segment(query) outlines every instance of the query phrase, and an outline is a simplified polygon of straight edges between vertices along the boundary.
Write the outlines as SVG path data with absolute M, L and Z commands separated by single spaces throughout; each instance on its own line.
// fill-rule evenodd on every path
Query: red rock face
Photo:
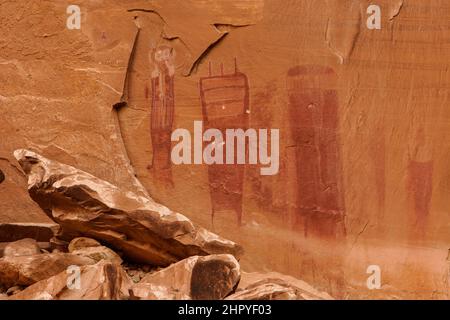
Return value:
M 224 74 L 223 64 L 221 64 L 221 75 L 211 75 L 211 66 L 210 64 L 209 76 L 200 78 L 200 83 L 199 83 L 203 117 L 205 129 L 217 129 L 221 131 L 223 137 L 226 137 L 226 129 L 241 129 L 245 131 L 249 126 L 249 89 L 248 78 L 244 73 L 238 72 L 236 64 L 234 73 Z M 243 192 L 244 176 L 245 166 L 238 164 L 237 145 L 236 143 L 234 155 L 233 164 L 213 164 L 208 166 L 208 181 L 211 200 L 212 212 L 212 222 L 216 213 L 226 210 L 231 210 L 235 214 L 237 225 L 241 225 L 242 221 Z M 248 145 L 245 141 L 246 154 L 248 154 Z M 226 139 L 224 143 L 230 143 Z
M 306 236 L 310 233 L 316 233 L 318 237 L 328 237 L 335 238 L 340 234 L 344 234 L 344 200 L 343 195 L 341 153 L 338 135 L 338 100 L 337 93 L 334 88 L 336 84 L 336 75 L 331 68 L 316 66 L 304 66 L 291 68 L 288 73 L 288 83 L 290 118 L 294 138 L 296 142 L 297 182 L 298 188 L 297 203 L 298 213 L 304 220 L 304 231 Z
M 96 1 L 79 0 L 82 16 L 80 31 L 66 29 L 66 3 L 50 0 L 31 7 L 25 0 L 1 3 L 0 46 L 0 242 L 0 250 L 19 239 L 34 238 L 42 251 L 54 247 L 64 251 L 72 237 L 89 236 L 114 250 L 128 252 L 122 257 L 127 264 L 129 256 L 164 266 L 195 255 L 218 253 L 195 241 L 195 250 L 168 230 L 164 230 L 182 242 L 181 247 L 151 233 L 148 215 L 181 212 L 190 222 L 173 228 L 192 236 L 186 225 L 205 228 L 244 247 L 246 253 L 239 262 L 246 271 L 271 270 L 300 278 L 338 298 L 448 298 L 449 189 L 450 127 L 448 59 L 450 55 L 448 21 L 443 18 L 449 9 L 445 1 L 380 1 L 381 29 L 367 28 L 367 1 L 345 0 L 315 1 L 246 0 Z M 272 176 L 261 176 L 258 165 L 174 164 L 170 155 L 175 143 L 170 138 L 175 129 L 185 129 L 193 135 L 194 121 L 203 121 L 204 129 L 279 129 L 279 172 Z M 29 168 L 20 166 L 12 153 L 18 149 L 28 149 L 51 162 L 66 165 L 91 177 L 82 183 L 73 182 L 68 195 L 56 184 L 48 195 L 43 185 L 31 190 L 42 208 L 29 196 Z M 278 297 L 296 298 L 299 292 L 285 284 L 267 282 L 251 288 L 239 297 Z M 92 176 L 121 191 L 113 194 L 103 189 L 100 194 L 114 195 L 121 208 L 101 205 L 88 192 Z M 368 290 L 368 268 L 375 265 L 381 269 L 381 289 Z M 52 238 L 50 217 L 66 227 L 66 239 Z M 114 216 L 102 213 L 94 227 L 74 217 L 94 216 L 99 205 Z M 141 199 L 151 199 L 157 209 L 134 210 Z M 104 274 L 106 269 L 94 267 L 87 274 Z M 150 240 L 157 249 L 150 260 Z M 44 289 L 58 279 L 39 285 Z M 168 247 L 170 255 L 161 254 Z

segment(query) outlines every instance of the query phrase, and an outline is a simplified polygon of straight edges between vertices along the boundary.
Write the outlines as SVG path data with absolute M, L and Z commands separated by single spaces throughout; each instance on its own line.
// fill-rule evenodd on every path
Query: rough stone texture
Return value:
M 121 264 L 122 260 L 118 254 L 117 254 L 112 250 L 104 246 L 98 246 L 94 247 L 88 247 L 80 249 L 74 250 L 71 253 L 79 256 L 89 258 L 97 262 L 104 260 L 114 263 Z
M 0 222 L 44 222 L 49 220 L 26 193 L 26 180 L 11 153 L 18 148 L 31 149 L 47 157 L 79 168 L 113 184 L 140 195 L 151 194 L 154 199 L 176 211 L 186 213 L 191 220 L 244 246 L 247 252 L 240 263 L 248 271 L 273 270 L 298 277 L 340 298 L 372 296 L 376 293 L 366 287 L 368 265 L 378 264 L 387 283 L 376 295 L 394 295 L 404 298 L 449 298 L 449 263 L 447 259 L 450 237 L 448 218 L 450 203 L 448 199 L 450 145 L 449 76 L 449 4 L 442 0 L 378 0 L 382 10 L 382 30 L 370 30 L 366 27 L 368 0 L 291 1 L 269 0 L 178 0 L 164 1 L 78 0 L 82 15 L 81 30 L 66 29 L 66 1 L 1 1 L 0 6 L 0 167 L 6 178 L 0 185 Z M 212 213 L 211 190 L 207 165 L 172 165 L 169 173 L 151 166 L 159 140 L 153 142 L 150 128 L 152 103 L 160 103 L 158 91 L 151 87 L 155 66 L 149 55 L 158 46 L 170 47 L 174 89 L 167 101 L 175 100 L 172 128 L 186 128 L 192 132 L 192 121 L 204 119 L 198 83 L 208 74 L 210 61 L 214 75 L 220 74 L 220 63 L 224 62 L 224 74 L 230 73 L 237 57 L 239 71 L 247 75 L 249 87 L 249 126 L 253 128 L 280 128 L 280 171 L 278 176 L 262 177 L 253 166 L 246 167 L 243 181 L 241 226 L 234 211 Z M 305 123 L 316 139 L 315 150 L 321 157 L 308 153 L 299 126 Z M 299 110 L 311 111 L 315 118 L 303 119 L 291 116 Z M 328 197 L 335 208 L 320 212 Z M 303 203 L 305 198 L 318 199 L 312 209 Z M 304 73 L 308 71 L 329 70 L 328 76 Z M 322 102 L 326 100 L 329 108 L 324 110 Z M 314 186 L 305 193 L 304 185 Z
M 62 300 L 116 300 L 129 298 L 129 293 L 132 283 L 125 272 L 119 265 L 103 261 L 96 264 L 80 267 L 80 287 L 76 287 L 76 283 L 72 281 L 71 274 L 64 271 L 54 276 L 36 283 L 10 298 L 10 300 L 51 300 L 55 299 Z
M 11 242 L 23 239 L 24 238 L 31 238 L 39 242 L 47 242 L 56 234 L 59 229 L 59 225 L 52 223 L 0 223 L 0 242 Z
M 241 272 L 241 279 L 235 293 L 227 298 L 233 300 L 329 300 L 333 299 L 328 293 L 320 291 L 303 281 L 290 276 L 274 272 L 264 273 L 256 273 Z
M 27 150 L 16 150 L 15 156 L 28 176 L 29 192 L 31 196 L 51 218 L 61 226 L 60 238 L 69 240 L 79 236 L 85 236 L 94 238 L 108 244 L 132 260 L 148 264 L 165 266 L 193 255 L 202 255 L 218 253 L 231 253 L 239 256 L 243 249 L 233 242 L 222 238 L 200 227 L 195 226 L 189 219 L 155 202 L 150 198 L 137 195 L 129 191 L 125 191 L 76 168 L 53 161 Z
M 76 250 L 93 247 L 97 247 L 102 245 L 99 242 L 94 239 L 83 237 L 79 237 L 72 240 L 71 240 L 68 246 L 68 250 L 70 253 Z
M 297 294 L 295 289 L 290 287 L 274 283 L 261 283 L 256 285 L 248 287 L 226 298 L 226 300 L 298 300 Z
M 19 240 L 8 244 L 5 248 L 3 254 L 4 257 L 29 256 L 30 255 L 40 254 L 41 253 L 40 248 L 36 240 L 28 238 L 24 238 L 26 239 Z
M 95 264 L 94 260 L 72 254 L 62 253 L 48 253 L 29 256 L 9 257 L 4 257 L 0 259 L 0 286 L 8 288 L 17 285 L 22 285 L 26 286 L 48 278 L 66 270 L 69 266 L 74 265 L 83 266 L 81 265 Z
M 134 296 L 144 299 L 166 299 L 189 300 L 213 300 L 222 299 L 233 292 L 240 279 L 240 266 L 236 259 L 231 255 L 212 255 L 202 257 L 196 256 L 183 260 L 155 273 L 148 274 L 137 284 L 133 286 L 133 292 Z

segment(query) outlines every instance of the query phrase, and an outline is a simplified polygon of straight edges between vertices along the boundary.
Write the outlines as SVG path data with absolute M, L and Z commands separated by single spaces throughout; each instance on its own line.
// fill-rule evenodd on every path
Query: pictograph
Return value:
M 249 125 L 249 85 L 247 76 L 238 70 L 236 58 L 235 60 L 234 71 L 230 73 L 225 73 L 223 64 L 220 65 L 220 74 L 213 76 L 212 63 L 209 64 L 209 76 L 200 78 L 200 94 L 204 123 L 206 128 L 216 128 L 222 131 L 223 136 L 226 129 L 239 128 L 245 130 Z M 245 166 L 237 165 L 236 158 L 233 164 L 211 165 L 208 168 L 208 175 L 212 209 L 212 220 L 217 212 L 225 210 L 233 210 L 236 215 L 238 224 L 242 223 L 242 209 L 243 187 Z

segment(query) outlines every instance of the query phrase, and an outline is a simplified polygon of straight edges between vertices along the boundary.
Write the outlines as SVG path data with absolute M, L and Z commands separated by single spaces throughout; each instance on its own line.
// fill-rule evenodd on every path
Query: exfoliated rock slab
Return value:
M 263 283 L 248 287 L 227 297 L 226 300 L 298 300 L 297 294 L 295 289 L 291 287 L 274 283 Z
M 149 274 L 133 287 L 133 295 L 142 299 L 166 299 L 189 300 L 213 300 L 222 299 L 233 292 L 239 281 L 240 277 L 240 265 L 233 255 L 221 254 L 220 255 L 200 256 L 194 256 L 174 264 L 162 270 L 155 273 Z
M 8 257 L 26 256 L 40 254 L 41 252 L 40 248 L 36 240 L 30 238 L 27 238 L 12 242 L 6 245 L 3 252 L 3 256 Z
M 275 272 L 263 273 L 256 272 L 252 273 L 242 272 L 241 279 L 235 293 L 227 297 L 227 299 L 234 300 L 334 300 L 328 293 L 319 291 L 317 290 L 307 283 L 303 281 L 290 276 Z
M 105 261 L 101 261 L 93 265 L 89 265 L 81 266 L 79 270 L 79 281 L 74 277 L 74 273 L 64 271 L 47 279 L 38 282 L 30 286 L 19 293 L 10 297 L 10 300 L 108 300 L 113 300 L 128 299 L 132 282 L 121 266 L 116 264 Z
M 21 285 L 26 286 L 50 277 L 67 270 L 68 267 L 74 265 L 79 266 L 93 264 L 96 262 L 92 259 L 71 254 L 65 253 L 44 253 L 30 256 L 4 257 L 0 259 L 0 286 L 8 288 L 17 285 Z
M 48 223 L 0 223 L 0 242 L 11 242 L 19 240 L 26 238 L 30 238 L 35 240 L 39 242 L 49 242 L 52 237 L 57 233 L 60 227 L 56 224 Z
M 232 254 L 238 257 L 242 252 L 242 248 L 233 242 L 222 238 L 215 234 L 193 224 L 188 218 L 165 207 L 155 202 L 150 198 L 139 196 L 134 193 L 122 190 L 111 184 L 73 167 L 50 160 L 31 151 L 20 149 L 13 153 L 28 177 L 28 186 L 30 195 L 52 219 L 62 227 L 60 238 L 67 241 L 80 236 L 90 237 L 96 239 L 121 252 L 131 260 L 138 262 L 159 266 L 166 266 L 190 256 L 225 253 Z

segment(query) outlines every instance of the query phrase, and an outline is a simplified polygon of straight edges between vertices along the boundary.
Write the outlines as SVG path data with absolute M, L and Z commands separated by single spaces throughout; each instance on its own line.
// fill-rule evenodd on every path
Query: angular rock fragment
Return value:
M 40 254 L 41 253 L 40 248 L 36 240 L 28 238 L 27 238 L 20 240 L 7 244 L 4 249 L 3 256 L 8 257 L 27 256 L 31 255 Z
M 48 254 L 39 254 L 30 256 L 4 257 L 0 259 L 0 286 L 8 288 L 17 285 L 22 285 L 26 286 L 55 275 L 66 270 L 69 266 L 74 265 L 79 266 L 93 264 L 96 262 L 89 258 L 77 256 L 78 255 L 63 253 L 50 253 Z
M 229 300 L 297 300 L 297 294 L 295 289 L 291 287 L 274 283 L 260 283 L 262 284 L 253 285 L 230 296 L 225 299 Z
M 11 242 L 19 240 L 26 238 L 30 238 L 35 240 L 39 242 L 49 242 L 52 237 L 56 234 L 60 227 L 56 224 L 46 223 L 0 223 L 0 242 Z
M 213 300 L 222 299 L 233 292 L 239 281 L 240 277 L 240 266 L 237 260 L 231 255 L 221 254 L 222 255 L 198 256 L 194 256 L 174 264 L 162 270 L 155 273 L 149 274 L 145 277 L 137 284 L 132 289 L 134 296 L 144 299 L 166 299 L 189 300 Z
M 28 185 L 30 195 L 52 219 L 62 227 L 59 237 L 66 241 L 81 236 L 94 238 L 121 252 L 131 260 L 138 262 L 159 266 L 166 266 L 185 258 L 196 255 L 204 255 L 220 253 L 229 253 L 238 257 L 242 251 L 241 247 L 234 243 L 195 225 L 183 215 L 172 211 L 148 198 L 140 196 L 128 191 L 124 191 L 109 183 L 73 167 L 49 160 L 33 152 L 21 149 L 13 153 L 28 176 Z
M 242 272 L 241 280 L 238 287 L 233 295 L 228 296 L 227 299 L 232 300 L 332 300 L 333 298 L 327 293 L 318 291 L 304 281 L 297 279 L 293 277 L 275 272 L 265 273 L 250 273 Z
M 132 283 L 125 272 L 119 265 L 105 261 L 101 261 L 96 264 L 92 265 L 81 266 L 79 281 L 70 273 L 65 271 L 47 279 L 38 282 L 30 286 L 16 295 L 10 297 L 11 300 L 52 300 L 56 299 L 61 300 L 109 300 L 128 299 L 130 290 Z

